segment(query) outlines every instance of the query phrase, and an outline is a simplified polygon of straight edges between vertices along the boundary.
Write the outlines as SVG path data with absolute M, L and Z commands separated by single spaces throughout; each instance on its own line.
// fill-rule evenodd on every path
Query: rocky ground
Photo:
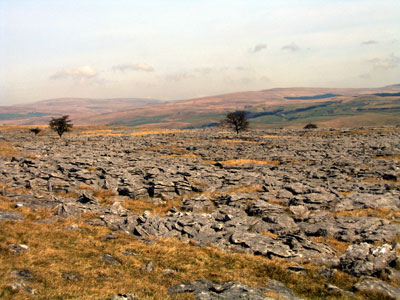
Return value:
M 231 253 L 243 253 L 264 256 L 270 259 L 284 259 L 291 262 L 291 271 L 303 276 L 304 264 L 312 263 L 321 277 L 330 278 L 337 272 L 344 272 L 358 279 L 351 290 L 344 290 L 330 284 L 325 285 L 327 290 L 335 290 L 343 297 L 356 297 L 359 291 L 370 291 L 380 293 L 389 299 L 400 299 L 399 243 L 400 219 L 400 130 L 395 128 L 338 130 L 253 130 L 239 135 L 218 129 L 154 132 L 120 128 L 111 130 L 78 130 L 59 138 L 51 133 L 35 136 L 25 129 L 0 131 L 0 142 L 13 149 L 14 153 L 0 157 L 0 179 L 3 197 L 15 204 L 15 210 L 0 210 L 0 222 L 23 222 L 24 218 L 17 208 L 48 209 L 55 215 L 41 222 L 54 222 L 58 219 L 91 215 L 87 225 L 107 227 L 112 230 L 109 237 L 121 232 L 146 243 L 151 239 L 176 238 L 183 241 L 188 241 L 197 247 L 214 247 Z M 191 293 L 198 299 L 301 299 L 280 282 L 271 280 L 263 287 L 251 287 L 239 282 L 215 283 L 203 280 L 170 287 L 169 294 Z M 9 284 L 10 288 L 28 290 L 29 286 L 20 280 Z M 10 251 L 21 252 L 26 245 L 8 245 Z M 121 295 L 112 299 L 139 299 L 134 295 Z

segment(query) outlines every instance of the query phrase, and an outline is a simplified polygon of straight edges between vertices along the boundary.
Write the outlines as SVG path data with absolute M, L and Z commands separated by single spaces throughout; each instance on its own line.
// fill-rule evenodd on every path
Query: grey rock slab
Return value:
M 265 286 L 266 289 L 274 292 L 278 294 L 279 298 L 277 299 L 292 300 L 301 300 L 301 298 L 298 298 L 293 292 L 293 291 L 288 288 L 282 283 L 279 281 L 273 280 L 269 280 Z
M 239 282 L 228 282 L 220 284 L 216 284 L 206 280 L 202 280 L 200 281 L 196 281 L 192 283 L 186 283 L 171 287 L 168 291 L 171 294 L 183 293 L 188 292 L 194 294 L 197 300 L 245 300 L 243 299 L 252 300 L 265 300 L 274 299 L 297 300 L 301 299 L 297 298 L 290 289 L 286 288 L 282 283 L 272 280 L 267 283 L 266 287 L 254 288 Z M 267 297 L 262 294 L 272 292 L 278 296 L 276 297 Z
M 62 277 L 67 280 L 69 281 L 76 282 L 80 280 L 80 276 L 74 274 L 66 273 L 62 273 L 61 276 Z
M 111 255 L 110 254 L 106 254 L 102 256 L 102 259 L 106 262 L 113 265 L 120 265 L 122 264 L 119 260 L 115 258 Z
M 5 221 L 23 221 L 24 219 L 22 215 L 17 212 L 10 211 L 6 211 L 0 210 L 0 222 Z
M 344 290 L 334 285 L 327 283 L 323 286 L 331 293 L 346 295 L 350 296 L 354 295 L 354 293 L 349 291 Z
M 154 265 L 153 261 L 150 261 L 150 262 L 146 264 L 146 265 L 142 267 L 142 270 L 148 273 L 152 273 L 154 270 Z
M 372 292 L 379 292 L 387 296 L 391 297 L 395 299 L 400 299 L 400 289 L 397 287 L 393 286 L 388 283 L 381 280 L 375 279 L 364 279 L 362 282 L 358 283 L 354 286 L 355 289 L 359 291 Z
M 16 291 L 21 290 L 26 292 L 29 294 L 33 295 L 37 295 L 38 293 L 39 292 L 35 289 L 29 286 L 23 281 L 17 281 L 12 283 L 7 286 L 10 290 Z
M 271 214 L 284 214 L 285 212 L 285 207 L 275 204 L 270 204 L 265 201 L 260 200 L 250 205 L 246 208 L 246 211 L 249 216 L 261 216 L 259 217 L 267 216 Z
M 86 192 L 84 192 L 78 197 L 77 202 L 84 204 L 91 204 L 98 205 L 99 203 L 98 199 L 91 194 L 92 193 Z
M 15 270 L 10 272 L 10 276 L 16 278 L 24 280 L 28 280 L 33 278 L 33 276 L 31 272 L 29 270 L 25 269 L 20 269 L 22 270 Z
M 379 246 L 374 246 L 370 244 L 364 243 L 359 244 L 350 245 L 345 252 L 340 258 L 339 269 L 355 276 L 369 275 L 370 276 L 379 276 L 384 269 L 388 267 L 396 261 L 396 253 L 390 245 L 386 244 Z
M 349 195 L 345 198 L 340 201 L 334 208 L 336 211 L 346 210 L 361 209 L 365 209 L 369 208 L 374 209 L 378 208 L 395 209 L 400 209 L 400 200 L 399 195 L 395 196 L 389 193 L 382 194 L 378 194 L 362 193 L 356 192 L 358 193 L 353 193 Z
M 63 204 L 59 204 L 56 208 L 56 214 L 61 217 L 80 217 L 81 213 L 81 209 L 76 205 L 74 204 L 67 203 Z

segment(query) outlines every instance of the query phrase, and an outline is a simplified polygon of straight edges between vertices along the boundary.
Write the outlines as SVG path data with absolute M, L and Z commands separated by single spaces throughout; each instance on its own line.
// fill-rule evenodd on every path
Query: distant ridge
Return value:
M 308 122 L 314 122 L 324 126 L 345 126 L 349 125 L 360 126 L 371 124 L 392 125 L 400 124 L 400 98 L 396 98 L 400 92 L 400 84 L 377 88 L 276 88 L 267 90 L 238 92 L 177 101 L 163 102 L 159 100 L 136 98 L 94 99 L 63 98 L 46 100 L 28 104 L 0 107 L 0 123 L 5 124 L 27 125 L 32 124 L 47 124 L 51 116 L 63 114 L 69 114 L 75 125 L 103 125 L 136 126 L 171 128 L 200 128 L 214 126 L 230 111 L 243 110 L 248 112 L 253 127 L 275 127 L 298 126 Z

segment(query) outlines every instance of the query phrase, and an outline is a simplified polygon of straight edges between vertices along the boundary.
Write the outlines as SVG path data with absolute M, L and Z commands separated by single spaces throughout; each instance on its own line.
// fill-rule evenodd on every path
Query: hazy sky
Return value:
M 5 105 L 61 97 L 86 97 L 99 98 L 122 97 L 145 97 L 169 100 L 189 98 L 237 91 L 258 90 L 278 87 L 311 86 L 320 87 L 375 87 L 400 83 L 400 0 L 158 0 L 139 0 L 0 0 L 0 105 Z

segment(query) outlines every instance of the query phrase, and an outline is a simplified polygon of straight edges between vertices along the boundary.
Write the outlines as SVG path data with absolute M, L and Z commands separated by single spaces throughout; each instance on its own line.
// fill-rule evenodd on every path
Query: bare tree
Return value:
M 245 130 L 249 127 L 249 122 L 247 118 L 247 113 L 244 111 L 236 111 L 234 112 L 229 112 L 224 120 L 224 123 L 228 125 L 228 126 L 232 128 L 239 134 L 240 131 Z
M 66 132 L 70 131 L 73 126 L 70 119 L 68 115 L 65 115 L 59 118 L 52 118 L 50 122 L 49 123 L 50 128 L 58 133 L 60 139 L 64 132 Z

